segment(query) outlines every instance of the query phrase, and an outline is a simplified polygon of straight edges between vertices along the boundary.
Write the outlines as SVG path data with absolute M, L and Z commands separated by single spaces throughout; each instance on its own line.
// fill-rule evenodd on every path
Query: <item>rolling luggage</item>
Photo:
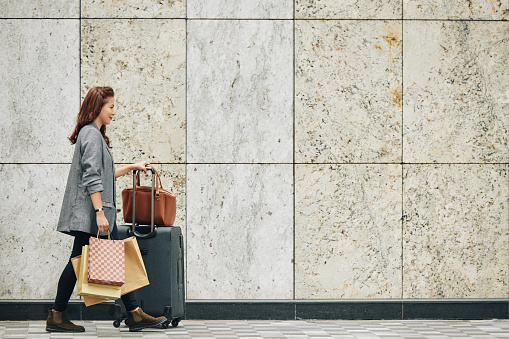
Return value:
M 133 198 L 132 225 L 122 225 L 118 227 L 120 239 L 136 236 L 146 269 L 150 284 L 135 291 L 134 292 L 141 308 L 147 313 L 155 317 L 163 315 L 169 320 L 163 324 L 163 328 L 168 328 L 170 323 L 175 328 L 185 315 L 184 260 L 183 256 L 184 246 L 181 228 L 177 226 L 165 227 L 154 226 L 154 185 L 155 173 L 152 168 L 146 168 L 152 172 L 151 226 L 135 225 L 136 171 L 133 171 Z M 115 302 L 115 317 L 114 326 L 119 327 L 122 320 L 127 318 L 127 314 L 123 304 L 120 299 Z

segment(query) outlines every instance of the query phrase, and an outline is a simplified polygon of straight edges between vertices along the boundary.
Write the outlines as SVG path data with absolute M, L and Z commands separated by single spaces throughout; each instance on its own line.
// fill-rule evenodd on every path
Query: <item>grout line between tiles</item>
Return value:
M 403 18 L 405 19 L 397 18 L 294 18 L 296 19 L 288 18 L 197 18 L 175 17 L 159 17 L 155 18 L 133 17 L 86 17 L 87 20 L 205 20 L 236 21 L 401 21 L 399 20 L 408 21 L 434 21 L 438 22 L 449 21 L 483 22 L 509 22 L 509 20 L 495 19 L 436 19 L 414 18 Z M 75 20 L 78 18 L 60 17 L 41 18 L 25 17 L 7 18 L 0 18 L 0 20 Z M 80 20 L 81 18 L 81 7 L 80 9 Z
M 509 165 L 509 163 L 406 163 L 402 162 L 386 163 L 379 162 L 363 163 L 291 163 L 191 163 L 181 162 L 177 163 L 167 162 L 150 162 L 154 164 L 165 165 L 293 165 L 329 165 L 333 166 L 342 165 L 410 165 L 419 165 L 421 166 L 426 165 L 430 166 L 437 165 L 500 165 L 506 166 Z M 0 164 L 5 165 L 68 165 L 72 163 L 70 162 L 15 162 L 0 162 Z M 130 164 L 133 162 L 115 162 L 115 164 L 120 165 L 126 164 Z
M 404 292 L 404 177 L 404 163 L 403 165 L 404 157 L 404 93 L 404 28 L 404 4 L 402 1 L 401 24 L 401 47 L 402 52 L 401 58 L 402 62 L 401 69 L 401 102 L 403 103 L 401 106 L 401 172 L 401 184 L 402 182 L 401 191 L 401 298 L 403 298 Z M 403 317 L 404 307 L 402 303 L 402 319 Z
M 184 291 L 188 291 L 187 281 L 188 279 L 188 250 L 188 208 L 188 167 L 187 163 L 188 159 L 188 121 L 187 100 L 188 92 L 187 88 L 188 84 L 188 27 L 187 14 L 188 12 L 187 1 L 185 11 L 186 11 L 185 32 L 185 67 L 186 71 L 185 76 L 185 127 L 185 166 L 185 231 L 185 244 L 184 248 L 185 271 L 184 278 L 185 276 L 184 287 Z M 184 295 L 188 294 L 184 292 Z
M 295 174 L 296 170 L 295 159 L 295 129 L 296 120 L 295 103 L 296 89 L 295 83 L 296 79 L 295 75 L 296 71 L 296 63 L 295 59 L 296 53 L 296 35 L 295 28 L 296 30 L 295 11 L 295 1 L 293 1 L 293 18 L 292 22 L 293 44 L 293 65 L 292 70 L 293 84 L 293 107 L 292 111 L 293 115 L 293 132 L 292 136 L 293 142 L 293 179 L 293 244 L 293 298 L 295 301 L 296 291 L 296 226 L 296 199 Z M 295 313 L 296 311 L 296 305 L 295 307 Z

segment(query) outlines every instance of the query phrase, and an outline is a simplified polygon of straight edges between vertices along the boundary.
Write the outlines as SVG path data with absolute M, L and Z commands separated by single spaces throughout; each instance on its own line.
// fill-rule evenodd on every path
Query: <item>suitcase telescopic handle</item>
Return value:
M 138 170 L 133 170 L 133 183 L 132 220 L 132 224 L 130 234 L 131 236 L 135 236 L 137 238 L 151 238 L 156 236 L 157 232 L 154 226 L 155 198 L 155 170 L 150 167 L 146 167 L 146 169 L 152 172 L 152 180 L 151 203 L 151 229 L 150 233 L 144 234 L 138 232 L 135 228 L 136 223 L 135 222 L 136 198 L 136 174 Z

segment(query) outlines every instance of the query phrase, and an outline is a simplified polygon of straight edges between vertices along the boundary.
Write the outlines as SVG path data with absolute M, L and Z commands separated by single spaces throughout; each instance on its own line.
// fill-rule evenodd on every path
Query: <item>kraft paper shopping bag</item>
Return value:
M 90 296 L 98 298 L 103 298 L 113 300 L 120 298 L 121 292 L 121 286 L 103 285 L 98 284 L 88 283 L 88 257 L 89 249 L 88 245 L 84 245 L 82 251 L 80 269 L 80 273 L 78 277 L 78 290 L 77 294 L 84 296 Z
M 121 289 L 121 294 L 123 295 L 127 293 L 135 290 L 150 284 L 149 283 L 148 276 L 146 270 L 139 247 L 135 236 L 125 239 L 124 239 L 125 253 L 125 282 Z
M 82 296 L 84 302 L 87 307 L 93 305 L 98 304 L 111 299 L 97 298 L 89 296 Z M 71 259 L 71 260 L 76 277 L 79 278 L 79 274 L 81 263 L 81 255 Z M 79 281 L 78 279 L 78 283 L 79 285 Z

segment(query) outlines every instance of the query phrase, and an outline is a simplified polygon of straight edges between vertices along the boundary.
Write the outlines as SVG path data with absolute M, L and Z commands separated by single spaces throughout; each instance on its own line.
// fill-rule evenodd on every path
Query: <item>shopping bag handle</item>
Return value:
M 108 240 L 111 240 L 111 236 L 109 228 L 107 229 L 108 235 Z M 98 239 L 99 237 L 101 232 L 98 230 L 97 237 Z

